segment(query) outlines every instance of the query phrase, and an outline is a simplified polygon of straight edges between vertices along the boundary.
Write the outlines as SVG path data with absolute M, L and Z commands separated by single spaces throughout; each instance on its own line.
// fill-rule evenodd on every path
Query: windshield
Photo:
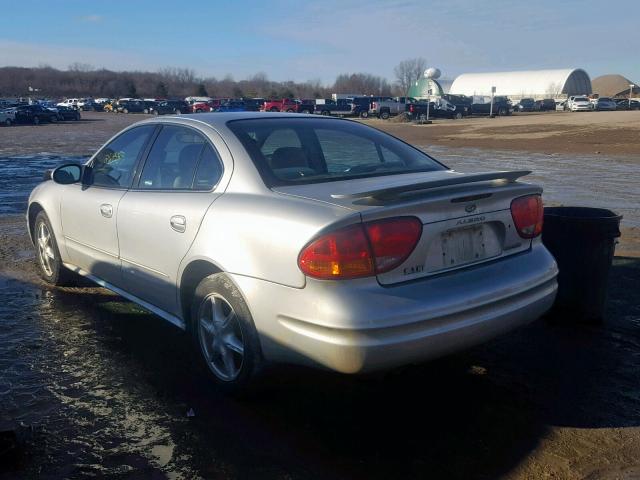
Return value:
M 589 100 L 585 97 L 575 97 L 574 100 L 574 102 L 579 102 L 577 101 L 584 102 L 588 102 Z
M 441 170 L 447 168 L 419 150 L 387 134 L 355 122 L 335 119 L 283 118 L 261 119 L 228 121 L 229 127 L 243 144 L 268 186 L 324 182 L 384 175 Z

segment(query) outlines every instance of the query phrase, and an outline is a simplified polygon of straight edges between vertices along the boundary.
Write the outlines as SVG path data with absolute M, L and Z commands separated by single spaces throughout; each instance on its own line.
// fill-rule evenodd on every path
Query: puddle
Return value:
M 23 213 L 26 209 L 29 194 L 36 185 L 41 182 L 45 171 L 63 163 L 85 161 L 87 156 L 61 156 L 42 153 L 35 155 L 7 156 L 0 156 L 0 215 Z

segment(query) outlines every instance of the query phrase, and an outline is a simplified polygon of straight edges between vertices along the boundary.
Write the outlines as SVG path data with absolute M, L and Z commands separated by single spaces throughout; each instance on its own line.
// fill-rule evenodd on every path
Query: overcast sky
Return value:
M 98 1 L 78 0 L 10 0 L 3 10 L 0 33 L 0 65 L 36 66 L 45 64 L 64 69 L 76 62 L 117 70 L 154 70 L 168 66 L 192 68 L 198 75 L 222 77 L 229 73 L 237 80 L 262 71 L 272 79 L 301 81 L 315 79 L 331 84 L 338 73 L 367 72 L 393 80 L 393 67 L 402 59 L 420 56 L 443 71 L 443 77 L 452 78 L 461 73 L 574 67 L 583 68 L 593 77 L 608 73 L 618 73 L 640 83 L 640 14 L 637 0 L 608 1 L 582 0 L 528 1 L 506 0 L 400 0 L 396 1 L 358 0 L 297 1 L 293 0 L 241 1 L 190 0 L 181 2 L 157 0 Z

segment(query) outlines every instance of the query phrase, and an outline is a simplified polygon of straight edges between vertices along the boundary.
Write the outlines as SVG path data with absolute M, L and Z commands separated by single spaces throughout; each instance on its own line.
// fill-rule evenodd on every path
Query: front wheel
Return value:
M 47 283 L 58 286 L 67 286 L 73 284 L 74 274 L 63 266 L 56 240 L 50 223 L 46 214 L 42 210 L 37 216 L 34 225 L 34 242 L 36 247 L 38 264 L 38 271 L 40 275 Z
M 456 112 L 454 116 L 455 119 L 462 119 L 463 117 L 463 116 L 462 112 Z
M 369 115 L 368 111 L 362 111 L 360 114 L 360 118 L 367 119 Z
M 498 115 L 501 116 L 506 116 L 508 112 L 507 111 L 505 108 L 500 108 L 498 111 Z
M 384 111 L 380 113 L 380 118 L 384 120 L 385 120 L 389 119 L 390 115 L 390 113 L 386 111 Z
M 223 273 L 209 276 L 202 280 L 196 289 L 191 309 L 191 326 L 193 339 L 201 361 L 216 385 L 223 390 L 230 392 L 239 390 L 246 386 L 258 370 L 261 362 L 261 356 L 258 337 L 249 309 L 236 285 Z

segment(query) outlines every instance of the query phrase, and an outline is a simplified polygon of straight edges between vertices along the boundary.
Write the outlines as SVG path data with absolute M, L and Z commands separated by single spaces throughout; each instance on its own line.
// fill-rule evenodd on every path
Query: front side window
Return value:
M 355 122 L 333 119 L 297 119 L 270 118 L 229 121 L 228 125 L 245 147 L 268 186 L 323 182 L 375 176 L 441 170 L 445 167 L 432 158 L 413 147 L 387 134 Z
M 222 173 L 221 163 L 217 154 L 202 135 L 192 129 L 178 126 L 164 126 L 155 141 L 143 168 L 139 182 L 138 188 L 150 190 L 210 190 L 218 181 Z
M 92 162 L 91 177 L 89 181 L 90 185 L 117 188 L 128 188 L 131 184 L 135 171 L 134 171 L 137 161 L 149 138 L 155 129 L 155 125 L 147 125 L 131 129 L 122 134 L 104 147 L 100 151 L 94 158 Z

